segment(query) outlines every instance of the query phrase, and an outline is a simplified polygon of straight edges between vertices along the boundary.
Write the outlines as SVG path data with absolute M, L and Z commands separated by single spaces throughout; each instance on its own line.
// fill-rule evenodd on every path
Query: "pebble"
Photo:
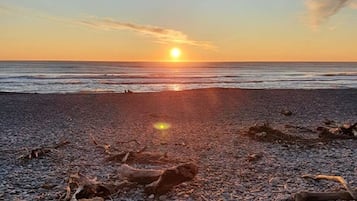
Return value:
M 96 136 L 100 142 L 111 142 L 136 139 L 140 142 L 142 146 L 147 145 L 149 151 L 167 151 L 169 155 L 196 161 L 200 166 L 198 175 L 195 180 L 180 185 L 166 195 L 159 196 L 157 200 L 202 200 L 201 195 L 208 200 L 281 200 L 288 199 L 298 191 L 334 191 L 341 186 L 332 182 L 316 182 L 301 178 L 302 174 L 334 174 L 343 176 L 347 181 L 356 181 L 357 144 L 355 140 L 346 140 L 329 143 L 321 143 L 313 148 L 306 148 L 296 145 L 287 145 L 276 143 L 262 143 L 247 138 L 243 133 L 252 122 L 266 118 L 271 120 L 272 127 L 286 124 L 286 120 L 282 121 L 270 113 L 259 115 L 263 113 L 276 110 L 276 106 L 265 108 L 266 103 L 261 103 L 264 108 L 256 105 L 257 109 L 241 112 L 237 116 L 236 111 L 228 110 L 237 117 L 229 120 L 217 113 L 212 121 L 206 121 L 204 115 L 200 116 L 200 121 L 189 119 L 181 122 L 174 118 L 170 119 L 173 126 L 165 135 L 152 134 L 151 122 L 139 119 L 134 121 L 131 117 L 137 118 L 137 113 L 121 113 L 128 108 L 121 108 L 119 103 L 111 104 L 109 99 L 100 99 L 103 103 L 100 108 L 95 105 L 97 98 L 83 98 L 79 97 L 71 104 L 60 102 L 67 98 L 59 97 L 57 99 L 50 99 L 47 105 L 50 109 L 33 112 L 26 112 L 21 108 L 26 107 L 37 109 L 42 108 L 35 105 L 26 106 L 23 100 L 15 100 L 11 103 L 17 106 L 10 110 L 0 107 L 0 114 L 1 129 L 12 133 L 0 133 L 0 144 L 2 149 L 14 149 L 18 150 L 53 143 L 63 137 L 70 139 L 71 144 L 42 158 L 20 163 L 16 158 L 20 153 L 0 153 L 0 200 L 35 200 L 44 193 L 47 200 L 57 200 L 59 196 L 65 194 L 66 180 L 69 173 L 78 171 L 92 178 L 98 177 L 99 181 L 107 179 L 106 175 L 114 175 L 117 170 L 118 164 L 110 164 L 103 162 L 104 153 L 95 148 L 88 138 L 88 133 Z M 298 113 L 288 118 L 295 124 L 310 127 L 320 123 L 316 115 L 325 109 L 319 110 L 313 117 L 314 110 L 303 116 L 306 112 L 289 107 Z M 124 200 L 155 200 L 153 193 L 147 197 L 143 191 L 143 187 L 139 185 L 138 190 L 129 190 L 112 199 L 115 201 Z M 256 153 L 263 153 L 262 157 L 254 163 L 247 161 L 247 156 Z M 355 115 L 350 112 L 342 116 L 340 121 L 355 120 Z M 69 129 L 63 126 L 63 120 L 70 116 L 72 121 Z M 125 146 L 134 151 L 142 147 L 132 143 Z M 163 146 L 156 147 L 149 143 L 153 142 L 163 142 Z M 47 182 L 56 186 L 45 189 L 41 189 Z M 154 165 L 154 168 L 167 167 L 172 164 Z M 179 147 L 176 143 L 181 143 L 183 138 L 186 143 Z M 44 124 L 43 119 L 52 119 Z M 263 137 L 267 133 L 263 132 L 258 134 Z M 68 107 L 68 109 L 58 109 L 58 107 Z M 91 164 L 79 166 L 74 164 Z M 193 193 L 186 193 L 193 189 Z M 0 103 L 4 101 L 2 96 Z M 77 109 L 72 108 L 77 105 Z

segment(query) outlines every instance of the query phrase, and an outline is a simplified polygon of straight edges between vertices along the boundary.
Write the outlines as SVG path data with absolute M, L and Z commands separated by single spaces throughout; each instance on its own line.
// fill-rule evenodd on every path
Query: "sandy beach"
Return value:
M 173 157 L 195 162 L 199 166 L 198 174 L 193 181 L 181 184 L 163 196 L 156 198 L 162 200 L 290 200 L 299 191 L 338 191 L 343 189 L 341 185 L 330 181 L 313 181 L 301 178 L 303 174 L 322 174 L 343 176 L 352 186 L 357 187 L 357 140 L 334 140 L 316 143 L 311 146 L 298 143 L 260 142 L 248 137 L 247 130 L 256 124 L 268 123 L 273 127 L 287 134 L 308 139 L 318 139 L 317 133 L 307 132 L 295 128 L 287 128 L 286 125 L 300 126 L 315 130 L 327 119 L 340 123 L 355 123 L 357 119 L 357 89 L 295 90 L 251 90 L 229 89 L 200 89 L 196 90 L 170 92 L 119 94 L 24 94 L 0 93 L 0 200 L 57 200 L 65 193 L 66 181 L 69 174 L 78 171 L 92 178 L 96 177 L 100 181 L 106 181 L 116 175 L 120 163 L 104 162 L 105 154 L 94 146 L 89 135 L 94 136 L 99 142 L 112 144 L 121 150 L 138 150 L 146 145 L 148 151 L 167 153 L 169 157 Z M 26 161 L 17 158 L 28 149 L 52 144 L 67 139 L 69 144 L 41 157 Z M 118 193 L 112 200 L 151 200 L 143 191 L 142 185 Z M 135 167 L 163 168 L 177 164 L 169 163 L 158 165 L 131 164 Z M 154 125 L 161 122 L 170 126 L 165 130 L 155 129 Z M 281 110 L 288 110 L 292 112 L 291 116 L 282 115 Z M 138 143 L 116 143 L 135 139 Z M 256 160 L 248 159 L 255 154 L 262 156 Z

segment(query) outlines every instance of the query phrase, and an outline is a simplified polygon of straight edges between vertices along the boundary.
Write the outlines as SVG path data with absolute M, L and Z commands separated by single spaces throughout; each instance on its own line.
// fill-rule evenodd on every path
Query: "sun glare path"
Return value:
M 181 50 L 178 48 L 172 48 L 170 52 L 171 58 L 174 60 L 178 60 L 180 58 L 181 54 Z

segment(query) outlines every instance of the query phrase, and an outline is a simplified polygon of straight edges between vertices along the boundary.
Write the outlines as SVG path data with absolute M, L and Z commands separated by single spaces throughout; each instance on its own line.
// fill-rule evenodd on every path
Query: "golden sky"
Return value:
M 170 51 L 174 46 L 181 49 L 181 60 L 194 61 L 357 61 L 357 0 L 234 0 L 209 0 L 201 1 L 183 0 L 177 1 L 157 0 L 153 1 L 143 0 L 109 0 L 105 1 L 87 0 L 72 1 L 68 0 L 55 1 L 43 0 L 1 0 L 0 5 L 0 60 L 85 60 L 108 61 L 159 61 L 170 60 Z

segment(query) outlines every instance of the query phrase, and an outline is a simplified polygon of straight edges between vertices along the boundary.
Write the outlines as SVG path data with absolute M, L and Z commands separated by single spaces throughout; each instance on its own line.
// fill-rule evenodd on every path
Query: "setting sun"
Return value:
M 172 48 L 170 52 L 171 58 L 175 60 L 178 60 L 180 58 L 181 54 L 181 50 L 178 48 Z

